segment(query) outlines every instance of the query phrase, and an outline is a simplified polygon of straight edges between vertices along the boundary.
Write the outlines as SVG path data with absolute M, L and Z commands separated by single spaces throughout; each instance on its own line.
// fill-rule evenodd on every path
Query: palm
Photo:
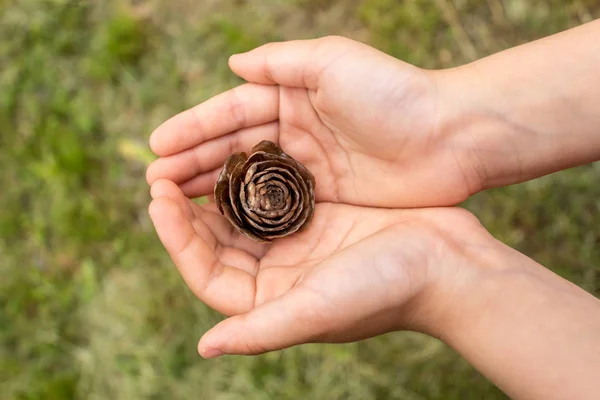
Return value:
M 423 206 L 456 204 L 469 196 L 469 189 L 465 184 L 465 175 L 456 153 L 459 148 L 440 137 L 436 131 L 436 108 L 435 85 L 431 77 L 423 71 L 398 61 L 365 46 L 359 46 L 351 51 L 338 48 L 340 55 L 332 54 L 333 60 L 319 76 L 319 86 L 315 89 L 279 87 L 279 142 L 286 151 L 304 163 L 319 177 L 318 196 L 322 200 L 362 205 L 396 207 L 401 206 Z
M 392 329 L 387 323 L 361 329 L 355 326 L 374 313 L 392 304 L 399 308 L 423 286 L 429 267 L 442 258 L 458 257 L 452 249 L 455 235 L 464 236 L 466 241 L 476 241 L 472 220 L 458 209 L 398 210 L 373 209 L 329 203 L 318 203 L 313 220 L 307 230 L 271 244 L 256 243 L 238 233 L 218 212 L 214 204 L 199 205 L 189 200 L 174 183 L 161 179 L 153 185 L 151 214 L 159 235 L 188 285 L 197 296 L 211 307 L 227 315 L 244 314 L 258 307 L 276 307 L 282 298 L 292 299 L 294 318 L 313 324 L 329 324 L 328 332 L 340 332 L 329 340 L 340 341 L 353 340 Z M 386 319 L 398 324 L 398 318 Z M 462 235 L 462 229 L 472 234 Z
M 186 195 L 192 197 L 210 194 L 216 177 L 227 156 L 234 151 L 249 151 L 252 146 L 264 139 L 275 141 L 289 154 L 307 166 L 317 178 L 316 200 L 361 205 L 393 207 L 437 206 L 455 204 L 465 199 L 474 191 L 468 184 L 471 170 L 458 162 L 458 154 L 465 146 L 439 134 L 436 127 L 437 99 L 434 79 L 423 71 L 356 42 L 345 41 L 323 49 L 322 68 L 315 65 L 297 77 L 291 72 L 299 69 L 284 65 L 277 69 L 279 75 L 263 77 L 265 67 L 231 66 L 237 73 L 256 84 L 247 84 L 216 97 L 172 119 L 158 129 L 152 137 L 153 149 L 162 157 L 148 169 L 148 181 L 166 178 L 178 183 Z
M 317 200 L 359 205 L 393 207 L 403 206 L 408 207 L 455 204 L 465 199 L 470 194 L 456 157 L 441 144 L 435 142 L 433 128 L 423 121 L 433 121 L 434 117 L 424 117 L 430 104 L 413 104 L 406 108 L 398 101 L 395 107 L 403 109 L 403 119 L 394 126 L 386 127 L 379 121 L 391 120 L 382 106 L 365 99 L 363 104 L 356 104 L 356 110 L 347 110 L 351 115 L 336 111 L 336 103 L 325 90 L 319 92 L 293 88 L 280 88 L 279 143 L 284 150 L 304 164 L 318 177 Z M 361 116 L 361 110 L 369 107 L 379 111 L 382 115 Z M 439 171 L 445 171 L 441 178 Z
M 163 229 L 161 223 L 157 223 L 157 230 L 181 271 L 187 283 L 197 295 L 219 311 L 229 315 L 243 313 L 290 290 L 301 281 L 306 282 L 335 254 L 347 252 L 349 247 L 395 223 L 395 218 L 389 218 L 390 213 L 397 217 L 398 212 L 387 212 L 321 202 L 317 205 L 314 217 L 308 229 L 290 238 L 285 238 L 269 244 L 255 242 L 240 234 L 218 211 L 213 203 L 199 205 L 187 199 L 177 186 L 167 180 L 160 180 L 152 188 L 153 198 L 177 204 L 177 209 L 169 209 L 168 205 L 153 215 L 169 221 L 170 226 Z

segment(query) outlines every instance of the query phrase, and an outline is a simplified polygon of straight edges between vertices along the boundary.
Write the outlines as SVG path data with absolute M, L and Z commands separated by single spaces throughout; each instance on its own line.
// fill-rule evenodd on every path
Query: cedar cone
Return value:
M 315 203 L 314 192 L 315 178 L 304 166 L 285 153 L 274 142 L 262 141 L 253 148 L 250 156 L 243 152 L 233 154 L 227 159 L 215 185 L 215 199 L 219 210 L 233 225 L 236 229 L 252 239 L 263 242 L 269 242 L 273 239 L 287 236 L 307 226 L 313 215 Z

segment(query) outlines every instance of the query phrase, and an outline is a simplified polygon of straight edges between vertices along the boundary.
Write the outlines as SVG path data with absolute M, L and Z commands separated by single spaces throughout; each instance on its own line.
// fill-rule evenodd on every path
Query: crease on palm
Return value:
M 175 236 L 193 232 L 194 238 L 182 237 L 178 246 L 168 245 L 168 240 L 163 240 L 186 282 L 195 294 L 213 308 L 230 316 L 246 312 L 261 304 L 286 293 L 319 269 L 321 265 L 334 255 L 352 250 L 353 245 L 369 238 L 394 223 L 394 219 L 385 220 L 381 215 L 370 215 L 357 207 L 327 203 L 317 204 L 315 219 L 307 231 L 271 244 L 254 243 L 236 231 L 218 212 L 213 204 L 199 205 L 186 198 L 173 182 L 163 180 L 156 184 L 153 195 L 155 199 L 166 198 L 177 204 L 181 214 L 180 225 L 169 231 L 161 231 L 160 222 L 157 226 L 162 240 L 165 235 Z M 186 224 L 193 228 L 185 231 Z

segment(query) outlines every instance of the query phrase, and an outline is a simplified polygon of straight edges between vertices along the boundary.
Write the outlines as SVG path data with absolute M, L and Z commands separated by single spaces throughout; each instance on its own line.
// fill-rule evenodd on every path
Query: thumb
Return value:
M 231 56 L 229 65 L 233 72 L 247 81 L 262 84 L 277 84 L 292 87 L 301 87 L 311 89 L 317 89 L 319 76 L 333 61 L 349 49 L 359 45 L 358 43 L 346 38 L 332 36 L 311 40 L 301 40 L 266 44 L 248 52 Z
M 205 334 L 201 339 L 198 346 L 198 351 L 203 358 L 213 358 L 225 354 L 233 354 L 254 355 L 285 348 L 299 344 L 317 341 L 327 330 L 330 322 L 319 316 L 325 315 L 320 311 L 324 305 L 313 297 L 305 295 L 302 291 L 293 290 L 284 295 L 261 305 L 247 313 L 231 317 L 219 323 Z

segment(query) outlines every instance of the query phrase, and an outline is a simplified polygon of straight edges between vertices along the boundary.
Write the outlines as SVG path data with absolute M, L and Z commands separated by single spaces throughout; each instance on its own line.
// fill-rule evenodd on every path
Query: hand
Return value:
M 493 260 L 495 243 L 472 215 L 461 209 L 394 210 L 376 209 L 330 203 L 318 203 L 314 218 L 307 230 L 269 244 L 254 242 L 237 232 L 218 212 L 214 204 L 199 205 L 189 200 L 173 182 L 158 179 L 152 186 L 150 213 L 159 236 L 188 286 L 206 304 L 224 314 L 232 316 L 216 326 L 203 337 L 199 345 L 200 354 L 208 358 L 222 354 L 255 354 L 308 342 L 342 342 L 353 341 L 394 330 L 408 328 L 439 335 L 444 319 L 439 300 L 447 288 L 456 288 L 462 280 L 468 280 L 470 260 L 477 257 L 479 267 L 484 264 L 480 255 L 484 253 Z
M 173 180 L 189 198 L 210 194 L 219 171 L 228 155 L 238 151 L 248 151 L 261 140 L 270 140 L 280 144 L 284 151 L 308 167 L 317 178 L 316 196 L 318 201 L 386 207 L 406 207 L 454 205 L 478 190 L 478 175 L 464 155 L 470 140 L 449 135 L 440 129 L 436 78 L 434 74 L 404 63 L 363 44 L 342 38 L 331 37 L 315 40 L 268 44 L 250 52 L 232 57 L 229 64 L 234 72 L 251 83 L 242 85 L 178 115 L 161 125 L 153 134 L 150 141 L 153 151 L 161 157 L 148 168 L 147 178 L 150 184 L 161 178 Z

